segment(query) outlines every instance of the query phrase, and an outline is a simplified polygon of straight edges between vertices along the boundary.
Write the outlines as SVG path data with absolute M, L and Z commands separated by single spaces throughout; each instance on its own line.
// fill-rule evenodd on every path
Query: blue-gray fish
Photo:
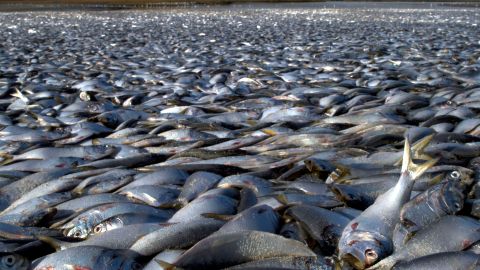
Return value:
M 94 246 L 81 246 L 71 248 L 54 253 L 38 259 L 32 262 L 32 270 L 59 269 L 67 269 L 71 267 L 75 269 L 116 270 L 137 270 L 142 267 L 140 263 L 136 261 L 136 255 L 130 251 L 124 250 L 115 250 Z
M 430 160 L 421 165 L 417 165 L 412 162 L 410 145 L 407 139 L 405 141 L 404 153 L 402 165 L 402 173 L 398 182 L 395 186 L 377 198 L 374 204 L 369 207 L 361 214 L 352 220 L 345 228 L 339 242 L 339 256 L 357 269 L 364 269 L 372 265 L 393 252 L 393 246 L 392 237 L 395 226 L 400 220 L 400 215 L 401 207 L 409 200 L 411 191 L 413 187 L 414 180 L 435 164 L 436 160 Z

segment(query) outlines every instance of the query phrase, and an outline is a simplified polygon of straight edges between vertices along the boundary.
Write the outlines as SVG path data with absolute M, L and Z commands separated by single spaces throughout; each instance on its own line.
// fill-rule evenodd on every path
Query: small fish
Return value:
M 139 270 L 142 266 L 140 263 L 136 261 L 136 255 L 126 250 L 114 250 L 93 246 L 82 246 L 78 247 L 75 247 L 53 253 L 44 257 L 38 259 L 32 262 L 31 269 L 35 270 L 52 269 L 63 269 L 66 265 L 70 265 L 77 269 L 114 270 Z
M 79 215 L 60 227 L 59 228 L 64 230 L 64 235 L 71 237 L 83 239 L 87 237 L 97 225 L 107 219 L 117 215 L 129 213 L 140 213 L 162 217 L 166 220 L 171 217 L 171 211 L 157 209 L 146 205 L 130 203 L 111 203 L 109 204 L 103 204 L 90 209 Z
M 185 184 L 184 184 L 181 192 L 178 196 L 177 201 L 185 205 L 200 194 L 214 187 L 222 178 L 220 175 L 214 174 L 212 173 L 199 171 L 194 173 L 187 178 Z
M 203 220 L 194 220 L 190 222 L 171 223 L 167 223 L 159 229 L 140 238 L 130 247 L 130 250 L 134 251 L 144 256 L 150 256 L 158 253 L 166 249 L 179 248 L 186 248 L 196 243 L 216 231 L 225 223 L 224 221 L 209 219 L 205 219 Z

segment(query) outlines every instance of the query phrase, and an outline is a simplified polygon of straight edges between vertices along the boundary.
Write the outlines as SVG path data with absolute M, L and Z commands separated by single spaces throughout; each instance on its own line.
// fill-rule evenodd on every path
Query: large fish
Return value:
M 364 269 L 372 265 L 393 252 L 393 246 L 392 237 L 395 226 L 400 220 L 400 212 L 403 205 L 409 200 L 414 181 L 417 178 L 424 172 L 435 164 L 436 160 L 430 160 L 421 165 L 417 165 L 412 162 L 410 145 L 407 138 L 405 142 L 401 174 L 397 184 L 386 192 L 378 197 L 373 204 L 357 217 L 352 220 L 345 228 L 340 239 L 338 248 L 340 257 L 353 266 L 358 269 Z
M 425 256 L 443 252 L 450 252 L 461 251 L 466 249 L 476 242 L 480 240 L 480 222 L 472 218 L 463 216 L 455 216 L 449 215 L 443 217 L 436 222 L 418 232 L 402 247 L 397 250 L 391 255 L 371 267 L 371 269 L 389 269 L 397 263 L 401 261 L 408 261 Z
M 316 254 L 312 252 L 309 248 L 300 242 L 284 238 L 275 234 L 265 232 L 253 231 L 240 231 L 213 235 L 204 239 L 196 244 L 179 257 L 173 264 L 186 269 L 213 269 L 231 266 L 255 260 L 286 256 L 309 257 L 315 258 Z
M 57 269 L 72 269 L 119 270 L 136 270 L 141 269 L 142 265 L 136 261 L 136 255 L 126 250 L 117 250 L 107 249 L 95 246 L 79 246 L 57 252 L 38 259 L 32 262 L 32 270 Z

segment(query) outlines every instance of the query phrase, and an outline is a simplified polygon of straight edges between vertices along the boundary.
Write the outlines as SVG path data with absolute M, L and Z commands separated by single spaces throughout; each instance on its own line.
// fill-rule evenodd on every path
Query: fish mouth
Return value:
M 342 257 L 343 260 L 352 266 L 356 269 L 364 269 L 367 267 L 364 262 L 353 255 L 349 253 L 345 254 Z
M 364 269 L 369 267 L 376 263 L 378 259 L 378 254 L 372 249 L 366 249 L 364 253 L 358 250 L 352 250 L 351 252 L 343 254 L 341 257 L 344 261 L 348 263 L 356 269 Z

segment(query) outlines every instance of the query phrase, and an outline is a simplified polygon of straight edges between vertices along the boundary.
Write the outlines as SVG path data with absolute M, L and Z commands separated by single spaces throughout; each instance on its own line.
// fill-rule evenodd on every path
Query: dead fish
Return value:
M 480 239 L 480 223 L 476 220 L 468 217 L 447 215 L 429 226 L 418 232 L 401 248 L 392 254 L 371 267 L 371 269 L 389 269 L 400 261 L 407 261 L 433 254 L 443 252 L 461 251 L 467 248 Z M 453 232 L 450 228 L 456 228 Z
M 394 228 L 400 218 L 400 210 L 404 203 L 408 201 L 415 179 L 434 164 L 437 160 L 431 160 L 419 166 L 414 164 L 411 159 L 411 151 L 409 141 L 405 140 L 404 154 L 402 168 L 402 174 L 396 186 L 390 189 L 376 199 L 375 203 L 366 209 L 362 214 L 351 221 L 345 228 L 340 239 L 339 246 L 339 254 L 341 258 L 349 263 L 357 269 L 364 269 L 372 265 L 393 252 L 393 248 L 392 237 Z
M 116 151 L 115 147 L 100 145 L 95 146 L 76 147 L 54 148 L 38 148 L 19 155 L 13 156 L 12 161 L 32 159 L 38 159 L 43 160 L 52 158 L 63 157 L 72 157 L 81 158 L 85 160 L 95 160 L 103 158 L 112 154 Z
M 177 249 L 173 249 L 171 250 L 165 250 L 156 255 L 150 262 L 145 265 L 144 270 L 166 270 L 166 268 L 162 267 L 158 262 L 160 261 L 169 264 L 173 263 L 185 250 Z
M 208 194 L 204 193 L 203 195 L 197 198 L 186 205 L 182 208 L 177 211 L 167 222 L 173 223 L 180 222 L 189 222 L 198 219 L 203 219 L 205 218 L 201 215 L 206 213 L 225 214 L 234 214 L 236 211 L 237 201 L 230 197 L 222 195 L 212 194 Z
M 214 187 L 222 178 L 220 175 L 214 174 L 212 173 L 199 171 L 194 173 L 187 178 L 185 184 L 184 184 L 181 192 L 178 196 L 177 201 L 185 205 L 185 204 L 189 202 L 200 194 Z
M 248 230 L 263 231 L 272 233 L 276 233 L 279 229 L 280 221 L 279 215 L 273 209 L 267 205 L 257 205 L 259 206 L 254 206 L 241 212 L 234 216 L 229 216 L 213 214 L 210 213 L 202 214 L 206 217 L 221 219 L 225 218 L 229 221 L 225 224 L 216 232 L 213 234 L 219 234 L 231 232 L 236 232 L 244 230 Z
M 445 252 L 441 253 L 438 253 L 418 258 L 404 263 L 400 263 L 392 268 L 396 270 L 411 269 L 417 269 L 421 270 L 432 269 L 473 269 L 479 265 L 480 259 L 478 255 L 472 252 Z
M 42 172 L 60 168 L 75 168 L 80 165 L 85 164 L 84 160 L 80 158 L 70 157 L 60 157 L 44 160 L 31 160 L 21 161 L 8 165 L 0 166 L 0 171 L 6 171 L 15 170 L 31 172 Z
M 339 240 L 345 227 L 351 220 L 345 216 L 332 211 L 318 207 L 307 205 L 299 205 L 291 207 L 286 210 L 284 215 L 288 216 L 298 221 L 307 232 L 313 238 L 320 244 L 322 251 L 327 253 L 332 254 L 336 248 Z
M 136 255 L 126 250 L 115 250 L 107 249 L 95 246 L 81 246 L 60 251 L 38 259 L 32 262 L 32 269 L 38 270 L 51 268 L 58 269 L 62 269 L 66 264 L 78 268 L 90 269 L 133 270 L 141 269 L 142 265 L 136 261 Z
M 437 220 L 443 216 L 455 214 L 463 208 L 464 196 L 458 182 L 449 181 L 442 184 L 435 185 L 424 192 L 418 195 L 404 205 L 400 213 L 400 222 L 398 226 L 402 226 L 410 234 L 412 234 Z M 402 230 L 401 228 L 395 229 L 394 237 L 395 237 L 397 230 Z M 405 239 L 401 244 L 405 243 Z
M 90 209 L 72 219 L 72 220 L 61 226 L 60 229 L 64 230 L 66 236 L 77 238 L 86 238 L 99 223 L 107 219 L 120 214 L 131 213 L 140 213 L 159 216 L 164 218 L 166 221 L 171 215 L 171 211 L 157 209 L 146 205 L 130 203 L 112 203 L 108 204 L 103 204 Z
M 57 250 L 64 250 L 80 246 L 94 246 L 112 249 L 127 249 L 141 237 L 159 229 L 163 226 L 157 223 L 142 223 L 140 224 L 127 225 L 113 230 L 109 230 L 102 233 L 98 233 L 81 242 L 69 242 L 63 241 L 47 236 L 37 236 L 40 240 L 47 243 Z
M 131 213 L 123 214 L 114 216 L 103 221 L 96 225 L 92 230 L 91 235 L 103 234 L 104 232 L 116 229 L 121 228 L 125 226 L 137 224 L 143 224 L 154 223 L 156 224 L 164 222 L 164 218 L 159 216 L 154 215 Z
M 260 269 L 317 269 L 330 269 L 332 266 L 322 258 L 303 257 L 291 256 L 287 256 L 283 257 L 279 257 L 264 259 L 257 260 L 249 262 L 226 268 L 224 269 L 233 270 L 238 270 L 243 269 L 247 270 Z
M 124 189 L 118 193 L 127 196 L 130 200 L 135 201 L 149 205 L 154 207 L 165 208 L 175 205 L 178 196 L 181 194 L 179 189 L 174 186 L 166 186 L 146 185 L 142 185 L 128 189 Z
M 166 168 L 164 169 L 160 169 L 156 171 L 137 176 L 133 182 L 125 186 L 119 190 L 124 190 L 130 188 L 145 185 L 166 185 L 170 184 L 175 185 L 183 185 L 190 174 L 182 170 L 174 168 Z
M 40 185 L 49 181 L 51 181 L 74 171 L 71 169 L 56 169 L 54 170 L 50 170 L 46 172 L 40 172 L 31 174 L 24 177 L 0 189 L 0 208 L 3 210 L 10 206 L 11 203 L 19 199 L 26 193 L 30 191 Z
M 137 240 L 129 249 L 142 255 L 149 256 L 167 249 L 178 248 L 184 248 L 192 245 L 216 231 L 225 223 L 223 221 L 207 219 L 201 220 L 194 220 L 190 222 L 171 223 L 167 223 L 159 229 L 144 236 Z
M 175 266 L 190 269 L 207 269 L 227 267 L 255 260 L 286 256 L 311 257 L 315 258 L 316 256 L 308 247 L 297 241 L 284 238 L 275 234 L 265 232 L 253 231 L 241 231 L 215 235 L 204 239 L 200 241 L 188 250 L 173 263 Z
M 39 221 L 48 215 L 56 215 L 56 209 L 52 208 L 58 204 L 71 199 L 72 195 L 67 192 L 62 193 L 58 193 L 48 194 L 43 196 L 37 197 L 15 207 L 10 210 L 3 211 L 0 215 L 0 222 L 8 223 L 23 226 L 35 226 L 37 223 Z

